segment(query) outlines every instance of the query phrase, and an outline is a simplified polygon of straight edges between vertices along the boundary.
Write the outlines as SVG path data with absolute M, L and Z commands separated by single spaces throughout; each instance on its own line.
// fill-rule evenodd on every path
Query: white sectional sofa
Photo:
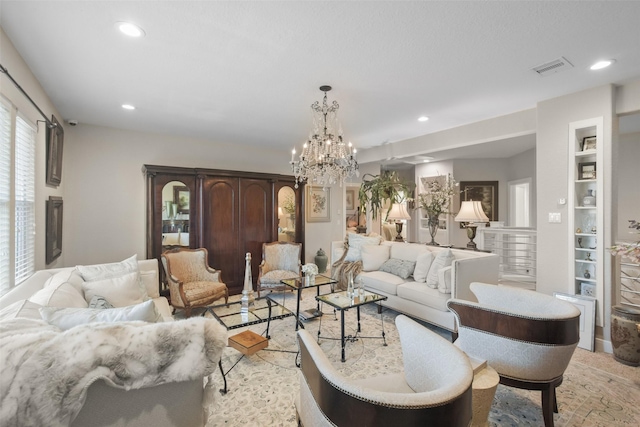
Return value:
M 382 305 L 416 318 L 438 326 L 455 333 L 456 325 L 454 314 L 447 308 L 446 303 L 450 298 L 477 301 L 470 289 L 471 282 L 498 283 L 499 257 L 494 254 L 477 251 L 439 247 L 415 243 L 382 241 L 377 246 L 365 237 L 349 234 L 350 246 L 357 245 L 359 241 L 362 243 L 354 258 L 363 262 L 363 271 L 356 277 L 356 281 L 361 280 L 366 290 L 383 295 L 388 298 Z M 332 258 L 334 262 L 342 257 L 344 250 L 344 241 L 334 241 L 332 245 Z M 450 254 L 450 265 L 430 270 L 441 252 L 439 263 L 445 258 L 445 254 Z
M 166 383 L 154 386 L 126 390 L 112 385 L 107 380 L 98 380 L 92 383 L 87 390 L 84 405 L 71 425 L 76 426 L 140 426 L 203 426 L 205 421 L 203 409 L 204 396 L 203 377 L 198 379 Z M 56 275 L 69 273 L 69 278 L 76 267 L 68 267 L 38 271 L 0 298 L 0 311 L 10 306 L 28 307 L 28 300 L 44 288 L 58 286 L 50 284 Z M 156 259 L 138 261 L 139 273 L 148 295 L 152 299 L 155 306 L 156 321 L 173 322 L 171 310 L 166 298 L 159 296 L 158 263 Z M 77 301 L 64 305 L 65 292 L 61 292 L 56 296 L 52 297 L 51 301 L 55 300 L 55 307 L 78 307 Z M 30 312 L 37 314 L 39 305 L 31 304 L 37 307 Z M 223 338 L 226 346 L 226 330 Z M 27 317 L 18 313 L 17 317 Z M 67 287 L 67 295 L 71 293 Z

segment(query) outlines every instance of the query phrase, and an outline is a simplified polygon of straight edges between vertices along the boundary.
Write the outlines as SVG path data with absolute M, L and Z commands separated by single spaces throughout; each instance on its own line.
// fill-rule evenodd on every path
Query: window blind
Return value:
M 15 275 L 14 284 L 18 283 L 32 274 L 35 268 L 35 157 L 36 131 L 34 127 L 18 116 L 16 120 L 15 145 Z
M 6 293 L 9 289 L 11 285 L 10 253 L 10 224 L 11 192 L 11 111 L 4 103 L 0 102 L 0 295 Z

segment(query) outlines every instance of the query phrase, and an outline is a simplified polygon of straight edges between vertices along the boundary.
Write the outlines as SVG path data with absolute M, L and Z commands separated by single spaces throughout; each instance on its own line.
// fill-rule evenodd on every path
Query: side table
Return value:
M 499 374 L 491 366 L 487 365 L 486 361 L 480 361 L 470 357 L 471 363 L 474 370 L 474 376 L 472 384 L 472 427 L 483 427 L 488 426 L 488 416 L 492 405 L 496 390 L 500 380 Z

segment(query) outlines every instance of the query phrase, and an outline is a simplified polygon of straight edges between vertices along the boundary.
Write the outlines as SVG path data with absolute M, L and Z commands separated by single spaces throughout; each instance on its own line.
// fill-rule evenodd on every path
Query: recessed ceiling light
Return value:
M 123 109 L 130 110 L 135 110 L 135 106 L 128 104 L 123 104 L 122 107 Z
M 594 64 L 589 68 L 592 70 L 597 70 L 605 68 L 609 66 L 615 62 L 614 58 L 609 60 L 605 60 L 599 61 Z
M 138 26 L 134 24 L 126 22 L 117 22 L 116 27 L 123 33 L 128 36 L 133 37 L 141 37 L 145 35 L 144 30 Z
M 422 116 L 418 118 L 418 121 L 423 122 L 425 122 L 429 120 L 429 117 L 425 116 Z

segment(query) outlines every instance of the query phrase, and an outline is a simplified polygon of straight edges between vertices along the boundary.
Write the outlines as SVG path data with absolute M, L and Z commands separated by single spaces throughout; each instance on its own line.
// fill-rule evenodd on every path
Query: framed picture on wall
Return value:
M 462 181 L 460 184 L 460 201 L 480 201 L 482 205 L 484 213 L 486 214 L 490 221 L 498 221 L 498 181 Z
M 47 146 L 46 179 L 46 184 L 52 186 L 56 187 L 61 184 L 63 144 L 64 132 L 62 127 L 54 115 L 52 115 L 51 122 L 56 126 L 51 128 L 48 125 L 46 130 Z
M 579 163 L 578 180 L 592 179 L 596 179 L 596 162 L 585 162 L 583 163 Z
M 355 209 L 355 204 L 354 202 L 356 195 L 355 196 L 356 190 L 354 189 L 347 189 L 346 192 L 346 210 L 347 210 L 351 211 Z
M 331 219 L 330 204 L 330 188 L 323 188 L 319 186 L 306 185 L 306 212 L 307 222 L 329 222 Z
M 582 143 L 582 151 L 595 150 L 596 148 L 596 144 L 597 140 L 596 136 L 587 136 L 589 137 L 584 137 Z
M 62 249 L 62 235 L 63 213 L 63 202 L 61 197 L 50 196 L 46 203 L 46 264 L 50 264 L 61 255 Z
M 174 203 L 177 204 L 177 213 L 189 213 L 190 201 L 190 195 L 189 188 L 185 186 L 173 186 L 174 196 Z

